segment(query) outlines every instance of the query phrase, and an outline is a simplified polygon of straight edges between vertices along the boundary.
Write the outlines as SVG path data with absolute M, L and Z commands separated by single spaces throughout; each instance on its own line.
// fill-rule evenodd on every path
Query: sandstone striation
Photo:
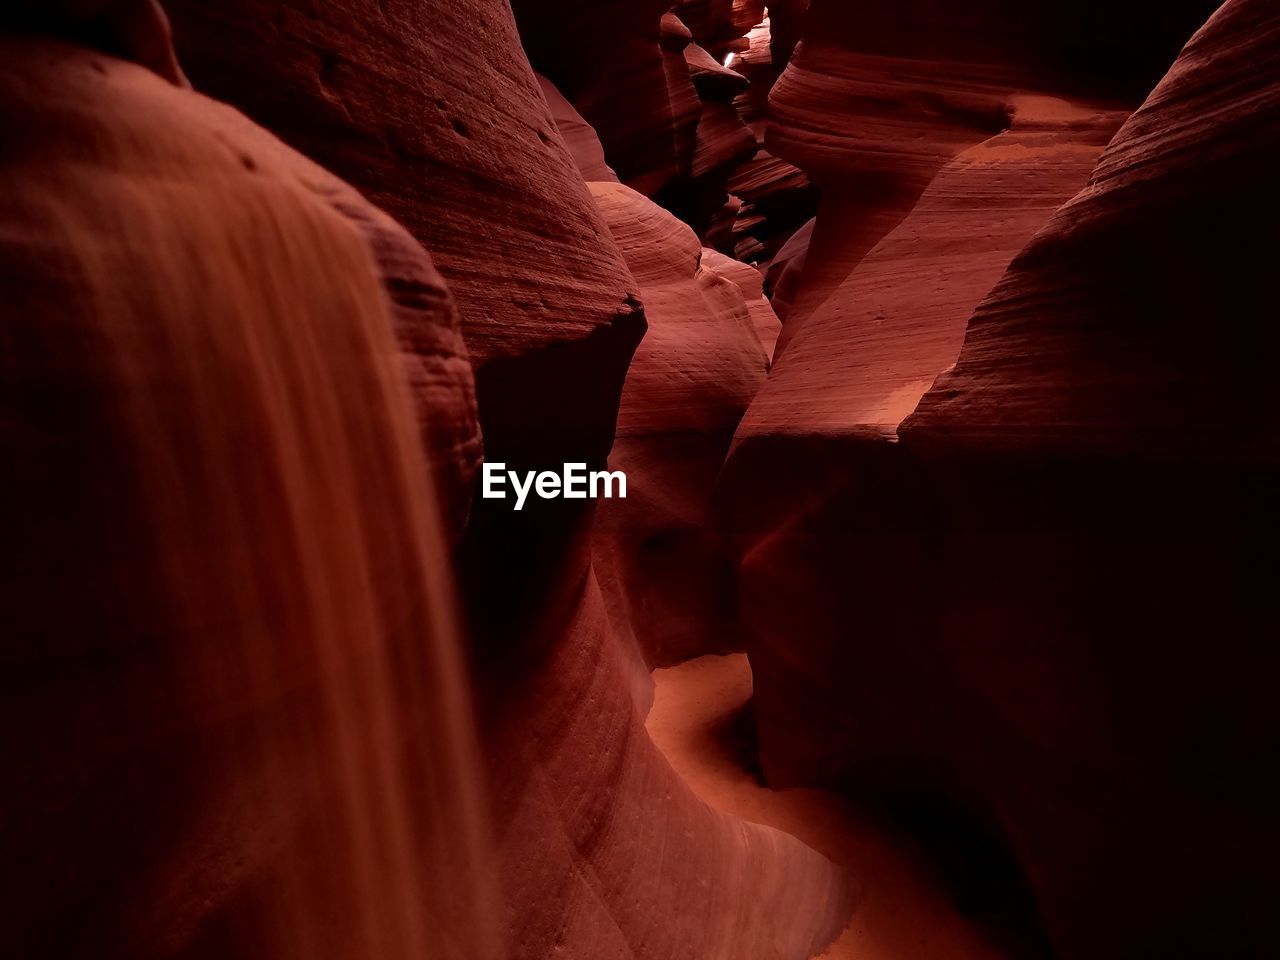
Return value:
M 787 323 L 781 334 L 778 363 L 739 431 L 739 440 L 793 433 L 895 437 L 898 424 L 915 406 L 936 376 L 956 361 L 972 309 L 996 283 L 1011 260 L 1060 205 L 1083 184 L 1106 143 L 1126 114 L 1050 98 L 1013 98 L 1010 129 L 962 152 L 939 171 L 906 218 L 868 253 L 830 299 L 801 324 Z
M 1192 38 L 1165 77 L 1104 151 L 1083 187 L 1024 246 L 967 322 L 959 320 L 1053 201 L 1107 138 L 1102 116 L 1053 135 L 1041 125 L 1028 141 L 1019 124 L 945 163 L 904 218 L 849 273 L 840 290 L 794 331 L 740 430 L 722 494 L 739 532 L 762 759 L 771 783 L 830 783 L 896 812 L 927 811 L 924 828 L 972 832 L 957 881 L 972 896 L 984 877 L 1005 877 L 988 906 L 1019 946 L 1071 958 L 1129 957 L 1140 953 L 1250 957 L 1272 939 L 1264 906 L 1278 844 L 1270 813 L 1278 801 L 1262 760 L 1275 752 L 1278 724 L 1268 683 L 1277 659 L 1261 638 L 1280 612 L 1254 561 L 1277 534 L 1265 491 L 1276 483 L 1276 406 L 1260 387 L 1277 354 L 1274 293 L 1264 261 L 1280 204 L 1273 175 L 1280 149 L 1280 93 L 1275 83 L 1280 15 L 1270 3 L 1231 0 Z M 980 187 L 984 153 L 1003 191 L 1004 203 Z M 991 219 L 954 208 L 957 197 L 985 198 Z M 952 232 L 928 228 L 947 205 Z
M 743 262 L 710 249 L 703 248 L 701 265 L 704 270 L 710 270 L 731 281 L 739 288 L 756 333 L 767 359 L 771 359 L 775 343 L 780 331 L 780 323 L 763 291 L 764 278 L 758 270 Z
M 632 635 L 650 665 L 665 665 L 709 652 L 729 651 L 740 643 L 736 634 L 735 563 L 715 528 L 709 505 L 712 491 L 737 422 L 763 380 L 769 362 L 756 330 L 757 317 L 769 308 L 760 297 L 758 275 L 752 311 L 732 271 L 710 264 L 692 229 L 644 197 L 622 185 L 594 183 L 591 191 L 640 289 L 650 327 L 629 369 L 619 412 L 618 430 L 609 465 L 628 474 L 629 498 L 600 505 L 593 548 L 618 631 Z M 749 266 L 736 264 L 746 274 L 755 274 Z
M 5 322 L 0 357 L 0 434 L 6 465 L 0 513 L 8 538 L 0 568 L 6 753 L 1 795 L 4 917 L 0 953 L 16 957 L 417 957 L 445 921 L 452 933 L 435 956 L 470 960 L 499 956 L 471 722 L 454 623 L 442 512 L 464 518 L 477 441 L 471 378 L 446 293 L 420 244 L 357 193 L 233 111 L 104 53 L 45 39 L 0 37 L 0 121 L 7 133 L 0 171 L 0 277 Z M 439 504 L 423 456 L 442 461 Z
M 1039 4 L 1034 11 L 1017 10 L 1007 0 L 977 0 L 947 5 L 920 0 L 852 4 L 815 0 L 805 19 L 805 38 L 771 93 L 766 145 L 771 153 L 800 167 L 822 189 L 821 212 L 815 228 L 804 282 L 790 314 L 800 324 L 836 291 L 860 261 L 907 214 L 938 171 L 956 155 L 1008 127 L 1016 96 L 1031 94 L 1135 106 L 1175 55 L 1179 45 L 1216 5 L 1210 0 L 1158 3 L 1145 0 L 1122 5 L 1100 2 Z
M 623 267 L 596 215 L 522 49 L 507 5 L 483 0 L 457 4 L 395 3 L 382 12 L 333 0 L 314 5 L 306 14 L 287 4 L 169 0 L 178 55 L 197 88 L 236 106 L 297 149 L 351 183 L 428 246 L 458 306 L 464 336 L 475 367 L 487 456 L 530 468 L 567 460 L 570 452 L 601 462 L 612 438 L 613 418 L 628 353 L 643 331 L 643 322 Z M 579 362 L 593 374 L 570 385 L 565 374 Z
M 575 165 L 597 168 L 589 137 L 581 127 L 569 150 L 523 51 L 507 4 L 489 0 L 454 5 L 392 4 L 380 15 L 331 1 L 304 16 L 282 5 L 273 17 L 247 5 L 174 0 L 175 37 L 189 74 L 364 190 L 428 245 L 455 299 L 475 372 L 486 459 L 523 471 L 573 461 L 601 467 L 613 440 L 625 372 L 643 328 L 639 278 L 633 278 Z M 645 679 L 628 666 L 626 648 L 612 630 L 590 566 L 591 504 L 578 501 L 533 501 L 517 514 L 507 501 L 477 500 L 457 558 L 490 778 L 509 956 L 700 958 L 707 956 L 801 958 L 838 934 L 849 905 L 846 880 L 829 862 L 790 838 L 713 814 L 683 787 L 642 730 Z M 733 315 L 762 377 L 765 362 L 737 287 L 709 277 L 703 283 L 737 298 Z M 547 69 L 547 78 L 578 108 L 573 76 Z M 733 420 L 718 426 L 723 447 L 748 395 L 737 397 Z M 630 174 L 603 137 L 605 157 L 624 181 Z

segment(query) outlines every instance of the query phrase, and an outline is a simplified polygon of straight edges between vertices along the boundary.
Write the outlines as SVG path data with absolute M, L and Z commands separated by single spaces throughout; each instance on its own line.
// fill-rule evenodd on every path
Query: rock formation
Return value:
M 711 494 L 738 421 L 764 378 L 768 360 L 741 288 L 707 261 L 715 252 L 702 250 L 692 230 L 648 199 L 621 184 L 591 184 L 592 193 L 638 285 L 650 327 L 627 373 L 610 467 L 627 473 L 629 498 L 601 505 L 595 535 L 596 553 L 618 630 L 631 633 L 650 665 L 665 665 L 703 654 L 737 649 L 735 563 L 715 527 L 710 508 Z M 754 311 L 771 314 L 756 287 Z M 736 266 L 749 275 L 755 272 L 742 263 Z
M 489 459 L 546 464 L 585 454 L 600 462 L 608 449 L 625 364 L 644 327 L 622 264 L 597 219 L 520 47 L 508 9 L 498 2 L 396 4 L 384 15 L 363 6 L 328 0 L 304 15 L 287 4 L 169 0 L 178 55 L 196 88 L 236 106 L 297 149 L 351 183 L 428 246 L 459 307 L 463 333 L 475 367 L 486 452 Z M 568 384 L 566 373 L 580 362 L 592 378 Z
M 1271 3 L 1230 0 L 1190 42 L 1167 75 L 1101 156 L 1084 187 L 1028 242 L 965 325 L 966 310 L 1050 204 L 1106 139 L 1106 119 L 1058 116 L 1026 138 L 1019 124 L 945 163 L 910 210 L 792 335 L 741 427 L 723 493 L 745 550 L 743 581 L 762 760 L 771 783 L 836 783 L 856 795 L 973 831 L 962 884 L 1003 869 L 1011 886 L 1026 882 L 1024 949 L 1051 949 L 1064 958 L 1178 955 L 1253 956 L 1269 938 L 1266 908 L 1277 835 L 1269 820 L 1277 799 L 1261 759 L 1275 753 L 1277 722 L 1268 683 L 1277 659 L 1263 639 L 1279 611 L 1255 561 L 1277 534 L 1264 492 L 1275 483 L 1276 409 L 1260 386 L 1277 352 L 1265 255 L 1280 199 L 1271 171 L 1280 149 L 1280 90 L 1275 83 L 1280 14 Z M 981 187 L 983 165 L 1008 194 L 1003 204 Z M 969 200 L 988 209 L 964 229 Z M 1052 947 L 1034 946 L 1038 926 Z
M 354 191 L 230 110 L 110 55 L 31 36 L 0 38 L 0 121 L 7 132 L 0 168 L 0 285 L 6 310 L 0 368 L 5 476 L 0 518 L 9 536 L 0 581 L 5 628 L 0 716 L 8 733 L 2 791 L 5 920 L 0 951 L 10 957 L 408 957 L 497 958 L 497 908 L 480 805 L 477 759 L 439 512 L 465 513 L 469 441 L 476 434 L 470 375 L 444 291 L 422 247 Z M 448 458 L 439 510 L 423 456 Z M 415 424 L 412 400 L 432 412 L 424 430 Z M 433 933 L 448 922 L 447 944 Z
M 1277 837 L 1269 762 L 1280 746 L 1268 638 L 1280 613 L 1265 558 L 1275 539 L 1280 412 L 1267 387 L 1278 350 L 1272 262 L 1280 210 L 1280 8 L 1264 0 L 965 0 L 592 0 L 311 0 L 21 0 L 0 14 L 0 432 L 3 439 L 0 710 L 9 746 L 0 792 L 4 956 L 362 960 L 797 960 L 957 948 L 982 959 L 1269 956 Z M 734 696 L 670 743 L 713 739 L 732 796 L 695 793 L 648 736 L 654 666 L 745 648 L 751 661 L 710 658 L 688 677 L 733 676 Z M 480 480 L 484 462 L 522 473 L 574 464 L 626 471 L 626 499 L 487 499 Z M 912 884 L 889 884 L 857 851 L 911 848 Z M 766 811 L 823 844 L 843 866 L 739 812 Z M 859 880 L 876 900 L 842 934 Z M 940 929 L 910 934 L 934 910 Z
M 303 951 L 314 956 L 424 955 L 414 896 L 443 909 L 454 895 L 480 911 L 486 899 L 468 892 L 467 877 L 497 879 L 501 901 L 484 919 L 503 956 L 604 958 L 807 957 L 835 938 L 850 908 L 844 873 L 791 837 L 711 811 L 684 786 L 647 737 L 623 648 L 612 631 L 590 563 L 591 506 L 541 502 L 522 514 L 475 499 L 455 560 L 466 608 L 465 645 L 479 682 L 480 731 L 491 802 L 465 808 L 491 817 L 497 867 L 464 851 L 435 856 L 389 834 L 363 840 L 378 812 L 355 810 L 371 824 L 317 821 L 352 836 L 352 857 L 392 856 L 390 865 L 358 860 L 330 881 L 303 856 L 291 859 L 281 875 L 272 856 L 301 804 L 343 804 L 348 782 L 308 781 L 306 750 L 279 771 L 283 795 L 262 789 L 282 823 L 255 816 L 256 782 L 248 772 L 196 810 L 187 794 L 159 791 L 182 822 L 208 827 L 207 815 L 225 818 L 229 838 L 211 847 L 169 846 L 170 833 L 156 835 L 146 885 L 121 887 L 146 908 L 138 915 L 109 898 L 65 937 L 105 955 L 128 955 L 145 938 L 144 956 L 273 955 L 295 935 L 284 912 L 279 931 L 265 931 L 273 903 L 258 885 L 280 874 L 286 891 L 304 866 L 301 936 L 317 937 L 316 916 L 339 916 L 332 939 Z M 334 1 L 308 9 L 175 0 L 170 6 L 178 52 L 194 86 L 224 99 L 359 189 L 431 249 L 449 294 L 420 246 L 350 188 L 309 165 L 246 121 L 193 137 L 187 152 L 206 151 L 254 185 L 286 167 L 343 224 L 364 258 L 377 307 L 403 343 L 431 460 L 455 526 L 466 518 L 466 489 L 476 468 L 477 410 L 487 458 L 526 468 L 573 460 L 602 466 L 612 443 L 624 373 L 645 326 L 637 288 L 578 171 L 523 53 L 506 3 L 406 4 L 377 13 Z M 133 137 L 145 162 L 152 128 L 186 132 L 186 114 L 236 116 L 171 87 L 169 100 L 144 92 L 163 82 L 134 68 L 151 109 Z M 766 362 L 738 287 L 706 272 L 708 322 L 737 330 L 758 381 Z M 448 705 L 465 686 L 454 676 L 448 694 L 410 696 L 404 717 L 373 715 L 397 751 L 432 750 L 425 703 Z M 29 926 L 40 937 L 61 917 L 83 915 L 96 876 L 91 872 L 65 897 L 40 908 Z M 367 513 L 386 538 L 419 528 L 419 519 L 398 514 L 378 483 L 368 483 Z M 431 928 L 458 956 L 486 957 L 462 911 Z M 246 529 L 243 521 L 213 509 L 200 529 L 214 555 Z M 312 481 L 337 497 L 362 495 L 338 484 L 346 452 L 313 469 Z M 130 820 L 113 850 L 128 850 L 139 834 L 123 801 L 84 821 L 93 830 L 112 817 Z M 356 615 L 341 584 L 316 581 L 327 616 Z M 217 589 L 238 589 L 237 569 L 210 566 L 209 609 L 219 609 Z M 217 689 L 201 687 L 181 715 L 224 708 Z M 405 882 L 379 901 L 377 891 L 403 870 L 428 873 L 429 890 Z M 311 569 L 278 555 L 268 537 L 260 561 L 278 560 L 282 579 Z M 450 303 L 451 295 L 475 373 L 476 410 Z M 744 386 L 717 440 L 724 447 L 750 393 Z M 14 708 L 25 722 L 55 704 L 35 696 Z M 216 298 L 190 318 L 196 332 L 227 304 Z M 288 733 L 248 706 L 273 747 Z M 386 583 L 418 616 L 426 595 Z M 428 824 L 427 838 L 461 842 L 470 835 Z M 295 238 L 290 266 L 305 275 L 307 244 Z M 60 111 L 50 111 L 48 153 L 57 154 Z M 401 555 L 390 550 L 367 561 L 370 577 Z M 111 209 L 150 208 L 126 189 Z M 256 306 L 296 321 L 286 299 Z M 174 591 L 202 562 L 174 566 Z M 343 543 L 341 561 L 358 567 L 364 555 Z M 163 461 L 172 435 L 161 431 L 153 448 Z M 343 913 L 345 897 L 380 914 Z M 375 769 L 354 793 L 362 798 L 383 773 Z M 291 530 L 288 504 L 281 506 L 279 540 Z M 161 774 L 138 757 L 144 786 Z M 269 273 L 278 254 L 266 250 L 256 268 Z M 145 250 L 134 250 L 140 278 L 148 277 Z M 437 577 L 447 572 L 438 549 L 429 561 Z M 395 624 L 412 633 L 417 619 L 402 612 Z M 352 416 L 379 414 L 356 397 Z M 322 398 L 316 416 L 344 409 Z M 185 727 L 177 725 L 171 749 L 182 750 Z M 107 728 L 127 751 L 130 732 Z M 221 229 L 235 239 L 235 207 Z M 256 135 L 274 146 L 241 150 Z M 120 695 L 146 688 L 130 676 Z M 272 757 L 250 770 L 271 775 Z M 407 654 L 391 664 L 415 672 Z M 218 482 L 217 449 L 207 483 Z M 47 85 L 66 86 L 55 70 Z
M 942 166 L 962 151 L 1007 128 L 1015 107 L 1010 99 L 1029 93 L 1134 106 L 1157 79 L 1183 42 L 1215 6 L 1213 0 L 1160 3 L 1144 0 L 1121 5 L 1093 0 L 1083 3 L 1055 0 L 1027 12 L 1008 0 L 971 0 L 947 5 L 925 0 L 884 0 L 855 4 L 814 0 L 805 20 L 805 38 L 771 93 L 766 148 L 773 154 L 802 168 L 822 189 L 821 214 L 814 228 L 806 278 L 793 307 L 797 327 L 836 291 L 860 261 L 905 216 Z
M 756 333 L 767 359 L 771 359 L 780 330 L 780 323 L 763 291 L 764 277 L 755 269 L 741 261 L 712 250 L 704 248 L 702 252 L 702 266 L 713 271 L 737 285 L 742 295 Z
M 700 0 L 676 4 L 669 10 L 650 4 L 539 2 L 517 0 L 514 6 L 523 41 L 533 63 L 598 133 L 607 159 L 623 182 L 674 212 L 706 240 L 719 219 L 735 220 L 730 184 L 759 150 L 757 131 L 746 121 L 760 110 L 743 99 L 752 80 L 736 64 L 751 50 L 762 51 L 752 62 L 763 79 L 770 69 L 768 33 L 757 26 L 766 20 L 762 3 L 707 3 Z M 810 191 L 806 178 L 797 169 L 776 160 L 758 166 L 740 182 L 752 195 L 744 224 L 733 226 L 742 237 L 726 236 L 724 246 L 731 251 L 739 241 L 752 256 L 775 249 L 785 237 L 786 228 L 805 220 L 794 208 Z M 756 99 L 768 93 L 765 85 Z

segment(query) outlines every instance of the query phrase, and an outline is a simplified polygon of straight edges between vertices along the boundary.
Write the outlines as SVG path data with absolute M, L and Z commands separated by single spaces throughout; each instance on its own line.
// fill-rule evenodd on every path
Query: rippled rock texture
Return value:
M 759 297 L 758 273 L 738 262 L 738 269 L 717 267 L 713 251 L 703 251 L 692 229 L 646 198 L 621 184 L 591 184 L 597 205 L 613 233 L 641 291 L 650 328 L 638 349 L 624 385 L 617 434 L 609 465 L 628 474 L 628 499 L 601 504 L 596 530 L 597 555 L 620 630 L 631 632 L 649 665 L 667 665 L 710 652 L 737 650 L 742 642 L 737 635 L 735 558 L 721 539 L 711 514 L 711 494 L 740 416 L 762 384 L 769 361 L 756 329 L 756 319 L 731 275 L 743 273 L 757 277 L 753 304 L 757 315 L 770 310 Z
M 1276 356 L 1276 294 L 1265 263 L 1280 201 L 1273 175 L 1280 149 L 1280 14 L 1271 3 L 1232 0 L 1213 16 L 1089 170 L 1121 116 L 1071 103 L 1016 99 L 1009 129 L 954 153 L 828 298 L 780 346 L 773 372 L 739 429 L 723 492 L 744 548 L 743 580 L 762 759 L 771 783 L 832 783 L 884 806 L 920 815 L 926 830 L 966 823 L 976 839 L 958 858 L 962 885 L 1007 872 L 1009 890 L 993 909 L 1025 912 L 1022 947 L 1082 958 L 1204 954 L 1247 958 L 1272 939 L 1266 909 L 1278 839 L 1270 816 L 1277 799 L 1263 760 L 1277 749 L 1270 635 L 1279 610 L 1257 559 L 1277 534 L 1267 492 L 1276 483 L 1276 406 L 1263 385 Z M 882 129 L 886 143 L 960 145 L 948 132 L 931 140 Z M 812 143 L 810 157 L 844 163 L 845 145 Z M 924 169 L 919 155 L 899 157 L 904 169 Z M 1076 195 L 1048 216 L 1061 193 Z
M 499 957 L 475 745 L 452 610 L 444 516 L 465 516 L 476 429 L 471 377 L 448 298 L 427 254 L 405 231 L 344 184 L 233 111 L 109 55 L 39 37 L 0 37 L 0 115 L 7 136 L 0 166 L 0 282 L 5 310 L 0 375 L 5 470 L 0 516 L 8 538 L 0 566 L 6 747 L 2 795 L 5 916 L 0 951 L 11 957 L 418 957 L 435 940 L 441 958 Z M 425 459 L 444 458 L 437 501 Z
M 1028 94 L 1132 108 L 1155 83 L 1187 37 L 1215 7 L 1214 0 L 1116 3 L 1055 1 L 1029 8 L 1009 0 L 973 0 L 947 5 L 925 0 L 844 4 L 830 0 L 813 0 L 804 22 L 804 39 L 770 95 L 770 122 L 765 139 L 769 152 L 800 167 L 822 190 L 821 209 L 808 260 L 806 281 L 796 300 L 795 317 L 802 321 L 834 294 L 847 299 L 840 285 L 875 244 L 901 221 L 940 169 L 956 155 L 1007 128 L 1017 111 L 1016 98 Z
M 833 942 L 850 916 L 854 879 L 790 835 L 713 810 L 689 789 L 645 732 L 653 666 L 746 647 L 755 691 L 734 741 L 773 786 L 825 785 L 910 829 L 965 914 L 984 923 L 985 948 L 1016 958 L 1250 957 L 1274 953 L 1276 754 L 1273 551 L 1280 411 L 1269 389 L 1278 349 L 1273 256 L 1280 213 L 1280 12 L 1272 0 L 1003 0 L 382 1 L 23 0 L 0 15 L 0 406 L 5 464 L 0 522 L 13 538 L 0 578 L 5 766 L 5 956 L 355 960 L 805 960 Z M 522 472 L 577 463 L 627 471 L 627 500 L 495 502 L 476 495 L 482 460 Z
M 460 311 L 463 334 L 475 365 L 487 455 L 494 460 L 564 462 L 570 452 L 601 460 L 609 446 L 620 385 L 629 355 L 644 326 L 622 265 L 592 207 L 523 53 L 507 5 L 490 1 L 457 4 L 397 3 L 383 10 L 331 0 L 302 11 L 288 3 L 169 1 L 178 55 L 196 88 L 235 105 L 297 149 L 345 179 L 400 222 L 431 251 Z M 578 364 L 592 375 L 569 385 L 566 374 Z
M 236 674 L 201 674 L 153 707 L 144 671 L 157 662 L 108 633 L 93 655 L 130 664 L 101 710 L 137 693 L 147 702 L 104 728 L 102 756 L 139 772 L 88 817 L 76 819 L 94 786 L 75 784 L 73 810 L 39 813 L 72 763 L 79 722 L 55 725 L 53 774 L 22 793 L 16 861 L 41 862 L 50 824 L 66 824 L 77 839 L 105 833 L 104 861 L 32 913 L 29 943 L 121 956 L 282 956 L 283 945 L 306 943 L 306 956 L 467 956 L 619 958 L 806 958 L 834 939 L 851 909 L 847 877 L 792 837 L 712 811 L 682 783 L 643 731 L 646 684 L 611 625 L 591 564 L 591 505 L 540 502 L 518 515 L 505 503 L 471 498 L 482 429 L 485 458 L 522 470 L 576 460 L 601 467 L 613 443 L 624 377 L 646 325 L 637 282 L 582 177 L 605 176 L 585 130 L 567 145 L 556 125 L 575 123 L 571 107 L 548 99 L 525 58 L 506 2 L 293 5 L 170 2 L 177 52 L 194 86 L 228 102 L 335 175 L 324 173 L 241 117 L 142 71 L 78 49 L 77 87 L 54 68 L 44 84 L 27 84 L 28 61 L 8 73 L 20 129 L 42 86 L 57 92 L 31 155 L 120 166 L 89 177 L 119 214 L 156 212 L 129 177 L 152 162 L 185 202 L 218 192 L 228 167 L 246 192 L 311 190 L 363 267 L 364 319 L 386 339 L 387 391 L 416 398 L 423 439 L 398 452 L 437 475 L 457 548 L 448 564 L 442 541 L 400 563 L 424 517 L 398 509 L 396 496 L 431 498 L 431 481 L 379 473 L 375 426 L 360 449 L 362 419 L 389 416 L 327 367 L 313 408 L 282 375 L 279 397 L 246 395 L 315 417 L 338 417 L 350 443 L 271 499 L 272 452 L 247 431 L 243 451 L 224 445 L 175 462 L 175 471 L 207 469 L 190 498 L 211 487 L 209 513 L 196 526 L 221 568 L 193 547 L 146 598 L 256 619 L 255 650 L 296 683 L 235 695 Z M 245 262 L 199 261 L 201 232 L 179 240 L 174 296 L 241 271 L 316 282 L 299 303 L 231 286 L 251 307 L 214 296 L 188 316 L 196 331 L 243 305 L 244 324 L 267 310 L 278 325 L 347 316 L 349 274 L 320 253 L 325 238 L 287 232 L 278 249 L 244 244 Z M 313 753 L 276 700 L 296 695 L 308 711 L 309 627 L 322 639 L 373 605 L 369 617 L 325 648 L 346 665 L 363 625 L 371 657 L 332 693 L 357 737 Z M 667 318 L 678 342 L 685 321 L 735 333 L 719 341 L 760 380 L 767 361 L 738 285 L 699 268 L 695 238 L 682 281 L 708 292 L 704 311 Z M 138 802 L 210 712 L 228 712 L 267 740 L 266 758 L 236 767 L 234 742 L 206 779 L 177 765 L 179 786 Z M 455 575 L 465 603 L 462 628 L 439 641 L 454 659 L 438 690 L 409 689 L 435 675 L 414 660 L 420 620 L 446 610 Z M 476 676 L 480 740 L 456 754 L 444 734 L 466 738 L 473 716 L 455 712 L 439 738 L 432 709 L 466 705 L 456 660 L 465 656 Z M 163 541 L 137 565 L 113 570 L 111 553 L 88 552 L 68 595 L 89 591 L 95 569 L 144 582 L 167 557 Z M 64 304 L 20 268 L 41 253 L 19 245 L 5 264 L 23 309 Z M 479 790 L 478 778 L 435 768 L 482 758 L 488 795 L 428 824 L 456 783 Z M 217 238 L 262 229 L 251 203 L 208 211 Z M 75 636 L 85 621 L 23 612 L 18 636 L 36 647 L 43 630 Z M 246 364 L 270 385 L 279 356 L 250 344 L 225 354 L 232 374 Z M 110 128 L 122 111 L 135 153 L 96 155 L 93 123 Z M 22 730 L 65 701 L 36 687 L 11 709 Z M 109 78 L 128 68 L 140 91 L 108 88 L 76 109 L 77 93 L 96 76 L 97 56 Z M 144 838 L 134 807 L 169 811 L 139 854 L 140 887 L 126 856 Z M 92 318 L 74 301 L 46 345 L 83 336 Z M 164 423 L 140 472 L 162 474 L 176 438 Z M 123 268 L 144 283 L 162 254 L 130 246 Z M 184 620 L 145 622 L 159 643 L 193 643 Z M 146 328 L 167 336 L 164 275 L 151 293 Z M 284 450 L 328 450 L 305 416 Z M 278 618 L 299 631 L 282 667 L 269 629 Z M 106 310 L 133 289 L 105 274 L 94 291 Z M 743 385 L 715 438 L 723 449 L 751 392 Z M 391 780 L 410 769 L 405 811 L 345 806 L 400 800 Z M 176 387 L 201 386 L 195 355 L 183 354 Z M 22 529 L 25 546 L 54 508 L 45 498 Z M 736 368 L 708 348 L 705 381 Z M 189 442 L 200 445 L 209 402 L 189 418 Z M 72 519 L 98 525 L 105 501 L 92 499 Z M 24 746 L 17 769 L 36 769 L 43 739 Z M 128 499 L 119 524 L 161 513 Z M 167 166 L 154 159 L 152 141 L 183 145 Z M 304 745 L 276 770 L 274 749 L 295 737 Z M 95 683 L 91 661 L 71 659 L 75 682 Z M 498 886 L 493 902 L 467 888 L 471 877 Z M 644 209 L 691 239 L 692 233 L 645 199 Z M 119 897 L 92 902 L 95 883 L 118 885 Z M 494 861 L 460 846 L 473 830 Z M 160 748 L 139 732 L 147 723 L 167 733 Z M 84 613 L 111 621 L 110 596 Z M 223 476 L 226 459 L 245 460 L 244 475 Z M 154 680 L 162 684 L 178 668 L 161 658 Z M 181 593 L 205 563 L 210 582 Z M 435 594 L 409 580 L 426 566 Z M 27 169 L 6 180 L 20 199 Z M 96 225 L 88 200 L 72 212 Z M 55 855 L 40 879 L 67 868 Z M 240 483 L 266 485 L 260 503 Z M 236 122 L 203 126 L 207 112 Z M 175 724 L 159 722 L 174 699 Z M 375 743 L 357 741 L 367 720 Z M 660 315 L 662 280 L 652 284 Z

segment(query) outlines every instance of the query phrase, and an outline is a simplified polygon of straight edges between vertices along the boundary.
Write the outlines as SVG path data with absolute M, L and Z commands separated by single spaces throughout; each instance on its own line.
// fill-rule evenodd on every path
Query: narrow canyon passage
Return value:
M 664 755 L 702 800 L 727 813 L 788 832 L 855 875 L 856 907 L 844 932 L 820 957 L 826 960 L 1003 960 L 1011 955 L 997 948 L 974 921 L 960 914 L 927 855 L 903 831 L 896 832 L 835 792 L 806 788 L 773 790 L 760 784 L 750 710 L 751 669 L 743 653 L 699 658 L 654 672 L 655 696 L 645 726 Z
M 1280 539 L 1280 290 L 1280 0 L 13 0 L 0 13 L 0 959 L 52 960 L 1252 960 L 1276 956 L 1280 817 L 1276 546 Z

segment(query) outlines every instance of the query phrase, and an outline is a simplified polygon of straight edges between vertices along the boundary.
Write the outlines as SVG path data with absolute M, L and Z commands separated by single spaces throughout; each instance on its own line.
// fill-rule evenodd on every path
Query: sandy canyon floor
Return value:
M 667 758 L 705 802 L 729 814 L 786 831 L 855 873 L 859 892 L 858 905 L 844 934 L 820 957 L 831 960 L 999 960 L 1008 956 L 988 943 L 979 929 L 956 909 L 933 870 L 908 837 L 899 836 L 832 792 L 812 789 L 773 790 L 762 785 L 752 769 L 749 705 L 752 692 L 751 670 L 745 654 L 705 656 L 671 668 L 653 671 L 657 691 L 646 728 Z

